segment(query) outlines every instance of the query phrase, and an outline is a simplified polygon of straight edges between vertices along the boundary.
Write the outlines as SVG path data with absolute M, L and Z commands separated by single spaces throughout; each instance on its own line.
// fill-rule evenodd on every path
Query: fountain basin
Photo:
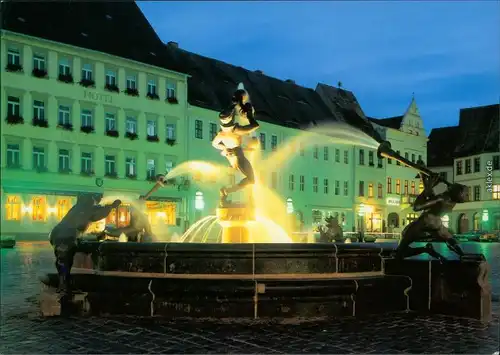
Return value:
M 450 312 L 457 307 L 462 310 L 460 314 L 479 319 L 488 319 L 487 284 L 479 284 L 479 279 L 484 283 L 484 261 L 473 260 L 458 262 L 467 292 L 455 280 L 452 266 L 445 270 L 432 261 L 418 260 L 393 261 L 390 257 L 392 246 L 373 244 L 223 244 L 82 242 L 75 258 L 72 273 L 73 286 L 78 294 L 78 306 L 74 309 L 75 314 L 156 316 L 172 318 L 284 319 L 313 319 L 341 316 L 360 316 L 377 313 L 413 311 L 424 312 Z M 54 272 L 43 277 L 42 314 L 53 314 L 55 298 L 54 293 L 58 280 Z M 447 292 L 435 293 L 438 288 Z

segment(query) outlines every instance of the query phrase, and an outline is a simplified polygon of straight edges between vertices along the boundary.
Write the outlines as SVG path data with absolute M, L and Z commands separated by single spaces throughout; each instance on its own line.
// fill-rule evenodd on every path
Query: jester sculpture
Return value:
M 245 157 L 242 145 L 244 136 L 248 136 L 259 128 L 259 125 L 255 118 L 255 111 L 249 96 L 242 83 L 240 83 L 233 95 L 231 105 L 219 114 L 221 130 L 212 141 L 212 146 L 221 151 L 221 155 L 225 156 L 230 163 L 231 167 L 241 172 L 244 177 L 239 183 L 231 186 L 227 186 L 220 189 L 221 205 L 226 204 L 228 194 L 241 190 L 250 185 L 254 185 L 254 172 L 249 160 Z M 248 124 L 240 124 L 244 121 L 248 121 Z M 240 119 L 240 122 L 237 121 L 237 115 Z
M 444 241 L 450 250 L 462 257 L 464 254 L 458 243 L 450 232 L 443 224 L 441 218 L 445 214 L 450 213 L 457 203 L 462 203 L 466 200 L 467 194 L 467 190 L 466 186 L 455 183 L 447 183 L 447 190 L 442 193 L 436 195 L 434 192 L 434 187 L 443 182 L 439 176 L 435 174 L 430 175 L 420 174 L 424 185 L 424 190 L 416 199 L 413 206 L 414 211 L 418 212 L 423 211 L 419 218 L 411 223 L 403 230 L 401 241 L 396 252 L 396 257 L 400 259 L 421 254 L 426 253 L 436 258 L 442 262 L 446 260 L 443 256 L 434 249 L 431 243 L 427 243 L 426 247 L 418 247 L 412 248 L 409 244 L 430 238 L 436 241 Z

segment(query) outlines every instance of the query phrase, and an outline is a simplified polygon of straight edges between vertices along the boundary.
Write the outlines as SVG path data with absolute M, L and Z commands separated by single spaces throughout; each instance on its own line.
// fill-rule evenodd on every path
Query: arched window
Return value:
M 449 219 L 450 219 L 448 215 L 444 215 L 441 219 L 442 219 L 443 226 L 447 228 L 449 228 Z
M 198 210 L 203 210 L 205 205 L 204 200 L 203 193 L 199 191 L 195 193 L 195 209 Z
M 288 198 L 286 202 L 287 213 L 290 214 L 294 212 L 293 201 L 291 198 Z

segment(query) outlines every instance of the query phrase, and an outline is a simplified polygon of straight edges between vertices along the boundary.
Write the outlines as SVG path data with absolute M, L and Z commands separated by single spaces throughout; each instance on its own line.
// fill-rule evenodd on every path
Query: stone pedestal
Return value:
M 219 222 L 222 227 L 222 243 L 252 243 L 252 238 L 249 229 L 249 222 L 254 221 L 255 219 L 255 210 L 245 205 L 237 204 L 227 204 L 217 209 L 217 217 L 219 218 Z

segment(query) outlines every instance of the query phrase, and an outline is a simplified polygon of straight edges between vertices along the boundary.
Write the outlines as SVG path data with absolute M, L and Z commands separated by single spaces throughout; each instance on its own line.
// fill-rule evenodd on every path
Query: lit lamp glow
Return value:
M 48 209 L 48 213 L 52 213 L 53 214 L 57 212 L 57 208 L 53 207 L 49 207 Z
M 166 213 L 164 212 L 158 212 L 156 213 L 157 217 L 161 218 L 165 218 L 166 217 Z
M 33 210 L 31 206 L 27 205 L 24 205 L 22 209 L 23 213 L 32 213 L 32 209 Z
M 483 210 L 482 216 L 482 220 L 483 222 L 487 222 L 489 219 L 489 217 L 488 210 Z

